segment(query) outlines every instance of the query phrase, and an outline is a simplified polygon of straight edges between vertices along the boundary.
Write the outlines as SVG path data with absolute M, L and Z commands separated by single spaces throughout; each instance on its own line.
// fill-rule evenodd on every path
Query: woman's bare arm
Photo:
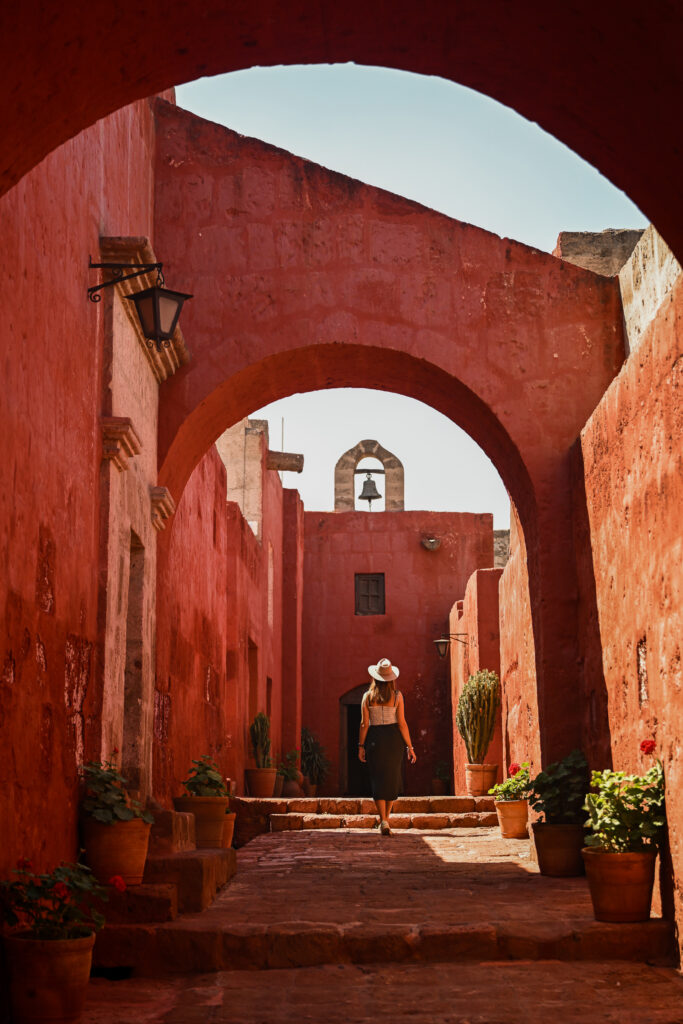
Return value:
M 408 758 L 411 763 L 415 763 L 416 759 L 415 752 L 412 745 L 408 726 L 405 718 L 403 693 L 399 693 L 397 712 L 397 722 L 402 736 L 406 744 Z
M 365 747 L 365 741 L 369 726 L 369 714 L 367 698 L 367 693 L 363 698 L 361 704 L 361 723 L 359 733 L 359 747 L 358 754 L 361 762 L 366 762 Z

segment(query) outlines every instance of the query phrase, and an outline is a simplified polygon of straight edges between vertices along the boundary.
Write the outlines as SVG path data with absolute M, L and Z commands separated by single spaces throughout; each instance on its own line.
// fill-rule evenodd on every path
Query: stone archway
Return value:
M 683 200 L 672 184 L 683 177 L 683 155 L 676 134 L 683 77 L 679 51 L 683 14 L 675 4 L 637 18 L 612 5 L 580 0 L 571 5 L 528 4 L 522 11 L 505 0 L 462 0 L 449 4 L 432 0 L 417 5 L 411 0 L 352 2 L 333 8 L 316 0 L 298 0 L 285 6 L 266 2 L 209 0 L 198 4 L 153 0 L 119 14 L 103 4 L 67 0 L 47 25 L 44 5 L 29 2 L 14 10 L 1 42 L 4 159 L 0 171 L 0 186 L 4 192 L 51 150 L 103 116 L 141 97 L 199 77 L 259 65 L 347 62 L 384 66 L 447 78 L 494 97 L 540 125 L 575 150 L 631 196 L 657 226 L 680 259 L 683 252 Z M 633 123 L 639 124 L 638 146 L 633 146 Z M 162 30 L 164 46 L 157 45 Z
M 177 288 L 195 292 L 184 325 L 193 359 L 165 384 L 159 412 L 159 481 L 178 501 L 193 467 L 224 429 L 266 403 L 294 393 L 333 387 L 372 387 L 415 397 L 445 414 L 467 431 L 494 462 L 519 514 L 526 544 L 534 630 L 542 756 L 547 761 L 578 739 L 578 715 L 572 699 L 577 640 L 571 514 L 569 450 L 623 360 L 621 306 L 615 282 L 339 175 L 157 101 L 155 236 Z
M 362 441 L 341 456 L 335 467 L 335 492 L 334 505 L 335 511 L 352 511 L 355 506 L 355 470 L 361 460 L 370 456 L 382 462 L 385 474 L 385 511 L 402 511 L 404 507 L 404 469 L 400 460 L 376 441 L 367 439 Z

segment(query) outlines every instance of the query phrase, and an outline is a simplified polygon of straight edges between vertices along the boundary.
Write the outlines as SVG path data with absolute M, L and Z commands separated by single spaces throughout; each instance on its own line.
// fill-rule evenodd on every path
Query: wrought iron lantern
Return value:
M 462 639 L 469 636 L 467 633 L 457 633 L 455 634 L 444 634 L 438 639 L 433 641 L 436 647 L 438 656 L 443 659 L 447 656 L 451 642 L 453 639 L 467 647 L 468 639 Z
M 156 285 L 124 297 L 134 303 L 143 334 L 150 348 L 155 344 L 157 351 L 169 346 L 178 322 L 183 303 L 193 295 L 171 290 L 164 286 L 163 263 L 133 264 L 107 263 L 94 263 L 90 260 L 90 268 L 111 271 L 112 279 L 88 288 L 88 295 L 91 301 L 95 303 L 101 301 L 100 290 L 157 270 Z M 125 275 L 124 271 L 133 271 Z

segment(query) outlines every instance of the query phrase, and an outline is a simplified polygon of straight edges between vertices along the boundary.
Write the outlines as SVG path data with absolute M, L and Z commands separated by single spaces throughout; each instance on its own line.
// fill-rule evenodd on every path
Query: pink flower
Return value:
M 34 866 L 31 860 L 23 857 L 17 861 L 17 868 L 20 870 L 30 871 L 34 871 Z
M 70 891 L 68 887 L 65 883 L 60 881 L 55 884 L 53 888 L 53 894 L 60 899 L 65 900 L 70 896 Z
M 647 740 L 643 740 L 640 745 L 640 750 L 643 754 L 647 755 L 651 755 L 654 751 L 656 747 L 656 743 L 652 738 Z
M 512 762 L 509 767 L 509 776 L 514 776 L 518 773 L 520 769 L 520 765 L 516 762 Z
M 123 878 L 119 875 L 114 875 L 109 879 L 108 884 L 110 885 L 118 891 L 122 893 L 126 891 L 127 887 L 126 883 Z

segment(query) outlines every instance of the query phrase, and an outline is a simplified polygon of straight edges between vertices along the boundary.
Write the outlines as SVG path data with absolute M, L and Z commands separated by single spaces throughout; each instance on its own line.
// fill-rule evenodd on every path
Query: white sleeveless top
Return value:
M 395 704 L 383 705 L 368 705 L 370 725 L 388 725 L 397 723 L 398 703 L 398 691 L 396 691 L 395 700 Z

